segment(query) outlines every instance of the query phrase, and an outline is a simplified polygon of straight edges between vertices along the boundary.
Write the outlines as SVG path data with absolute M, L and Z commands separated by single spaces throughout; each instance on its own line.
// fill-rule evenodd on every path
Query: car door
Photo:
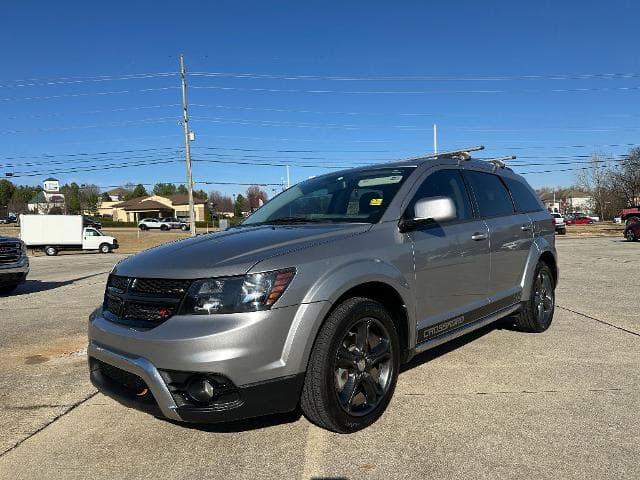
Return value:
M 464 174 L 472 189 L 479 214 L 488 225 L 491 256 L 491 270 L 489 287 L 490 301 L 495 304 L 496 310 L 503 308 L 519 301 L 521 290 L 520 284 L 527 258 L 533 239 L 533 227 L 531 219 L 526 213 L 517 212 L 508 189 L 498 175 L 492 173 L 470 170 L 466 170 Z
M 447 222 L 422 225 L 408 233 L 413 244 L 414 256 L 417 332 L 417 343 L 421 342 L 442 334 L 455 325 L 444 325 L 446 321 L 457 317 L 462 323 L 466 323 L 464 313 L 486 304 L 487 299 L 490 263 L 489 252 L 488 231 L 484 222 L 475 217 L 467 189 L 458 170 L 445 168 L 430 172 L 414 193 L 405 211 L 405 218 L 412 218 L 415 204 L 419 199 L 442 196 L 452 198 L 456 206 L 456 219 Z
M 93 250 L 98 249 L 100 244 L 101 236 L 99 232 L 93 228 L 88 227 L 83 229 L 83 243 L 82 248 L 85 250 Z

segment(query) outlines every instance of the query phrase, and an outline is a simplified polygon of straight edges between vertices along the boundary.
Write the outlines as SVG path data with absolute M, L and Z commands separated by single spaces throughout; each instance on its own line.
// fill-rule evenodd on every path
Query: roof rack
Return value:
M 494 171 L 498 168 L 508 168 L 506 164 L 505 163 L 506 161 L 516 159 L 516 155 L 512 155 L 510 156 L 505 156 L 486 159 L 484 160 L 488 163 L 492 163 L 494 167 Z
M 447 151 L 414 157 L 404 158 L 403 161 L 423 160 L 432 159 L 450 159 L 467 160 L 471 158 L 470 152 L 479 151 L 485 148 L 483 145 L 479 145 L 471 147 L 448 151 Z

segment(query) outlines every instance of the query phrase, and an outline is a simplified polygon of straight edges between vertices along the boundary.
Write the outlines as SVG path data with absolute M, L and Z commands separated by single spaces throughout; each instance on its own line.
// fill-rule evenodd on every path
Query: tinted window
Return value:
M 513 204 L 509 193 L 498 176 L 492 174 L 474 171 L 466 171 L 465 174 L 470 183 L 477 201 L 479 212 L 482 217 L 490 217 L 514 214 Z
M 517 180 L 509 178 L 502 178 L 511 192 L 514 201 L 519 212 L 530 212 L 542 210 L 543 206 L 540 201 L 525 184 Z
M 419 199 L 443 196 L 451 198 L 456 205 L 457 221 L 467 220 L 473 217 L 472 210 L 466 188 L 458 170 L 440 170 L 430 175 L 422 184 L 417 191 L 407 209 L 407 217 L 413 217 L 415 204 Z

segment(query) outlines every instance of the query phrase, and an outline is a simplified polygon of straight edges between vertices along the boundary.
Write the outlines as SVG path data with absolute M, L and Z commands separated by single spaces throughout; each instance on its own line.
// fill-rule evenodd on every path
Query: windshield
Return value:
M 311 179 L 294 186 L 272 199 L 244 221 L 241 225 L 246 226 L 259 224 L 280 223 L 331 222 L 348 222 L 375 223 L 379 220 L 402 184 L 411 173 L 415 167 L 401 167 L 350 171 Z

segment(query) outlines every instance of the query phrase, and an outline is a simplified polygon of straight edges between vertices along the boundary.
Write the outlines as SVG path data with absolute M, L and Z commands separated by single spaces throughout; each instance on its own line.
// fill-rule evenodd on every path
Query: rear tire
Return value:
M 552 322 L 555 306 L 555 282 L 553 274 L 549 266 L 543 262 L 539 262 L 536 268 L 528 302 L 523 302 L 521 310 L 519 314 L 516 318 L 516 325 L 521 331 L 536 333 L 540 333 L 548 329 Z
M 632 242 L 638 241 L 638 239 L 634 232 L 630 227 L 625 234 L 625 239 L 626 237 L 627 241 Z
M 559 229 L 558 231 L 559 235 L 566 235 L 567 231 L 566 232 L 566 228 L 562 228 L 564 229 Z
M 170 228 L 169 227 L 165 225 L 161 225 L 160 228 L 161 231 L 168 231 Z
M 57 255 L 58 251 L 55 247 L 50 246 L 46 246 L 44 250 L 46 255 L 49 256 L 53 256 Z
M 301 407 L 308 420 L 321 427 L 339 433 L 352 433 L 373 424 L 384 412 L 394 392 L 400 367 L 400 341 L 392 319 L 383 305 L 367 298 L 356 297 L 347 300 L 338 306 L 328 317 L 318 333 L 311 353 L 301 397 Z

